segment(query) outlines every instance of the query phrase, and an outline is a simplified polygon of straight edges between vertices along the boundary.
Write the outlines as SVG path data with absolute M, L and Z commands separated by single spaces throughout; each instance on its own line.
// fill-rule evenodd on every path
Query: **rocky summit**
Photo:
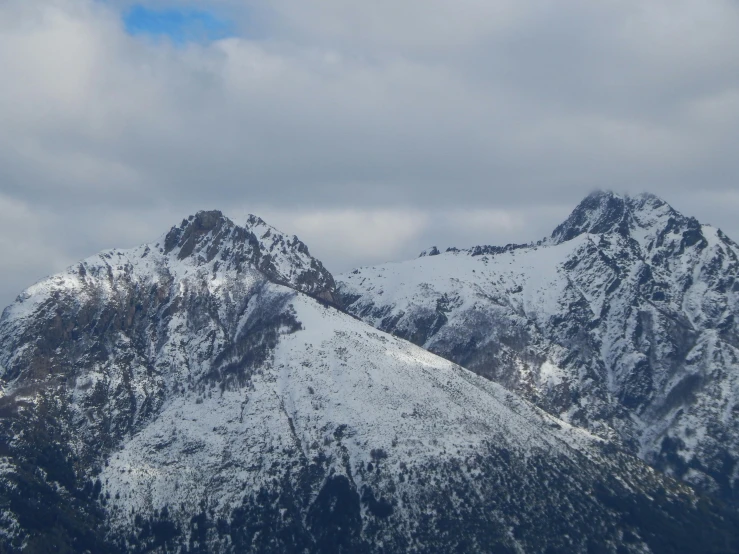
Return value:
M 623 196 L 599 191 L 586 198 L 550 236 L 534 244 L 427 250 L 416 260 L 359 269 L 338 278 L 340 295 L 349 312 L 378 328 L 411 341 L 515 392 L 557 417 L 618 443 L 656 468 L 737 505 L 739 497 L 739 246 L 719 230 L 682 215 L 654 195 Z
M 719 502 L 659 473 L 611 442 L 551 415 L 502 386 L 342 312 L 333 278 L 296 237 L 288 237 L 253 216 L 241 228 L 217 212 L 201 212 L 166 233 L 159 241 L 133 249 L 105 251 L 29 288 L 1 315 L 0 336 L 0 552 L 321 553 L 532 552 L 738 552 L 739 519 Z M 567 344 L 551 348 L 540 363 L 517 354 L 535 374 L 530 383 L 551 382 L 552 397 L 510 383 L 526 381 L 511 374 L 507 382 L 547 407 L 575 405 L 604 411 L 603 424 L 620 421 L 606 412 L 618 402 L 639 414 L 658 401 L 659 385 L 641 395 L 597 396 L 628 388 L 630 367 L 624 354 L 623 371 L 602 386 L 595 378 L 609 368 L 594 366 L 591 388 L 561 388 L 587 351 L 574 349 L 572 365 L 557 357 Z M 563 243 L 558 237 L 539 250 L 552 253 L 575 240 L 583 257 L 629 236 L 584 234 Z M 462 253 L 426 257 L 430 261 L 448 259 L 451 272 L 461 260 L 480 273 L 514 251 L 498 255 Z M 455 295 L 434 298 L 436 312 L 448 318 L 443 324 L 429 323 L 429 339 L 453 327 L 453 312 L 466 313 Z M 505 349 L 512 356 L 522 344 L 491 325 L 490 359 Z M 576 323 L 558 327 L 571 345 L 586 344 L 597 325 L 570 334 Z M 651 302 L 671 302 L 676 289 L 654 287 Z M 540 287 L 509 291 L 509 297 L 535 299 Z M 612 287 L 608 276 L 593 270 L 600 280 L 586 290 Z M 578 305 L 573 296 L 574 317 L 585 317 L 589 304 Z M 700 398 L 701 388 L 688 388 L 681 399 Z M 706 240 L 701 256 L 725 243 Z M 696 428 L 696 445 L 714 437 Z M 506 375 L 507 369 L 496 364 L 486 376 Z M 519 303 L 516 324 L 531 316 Z M 431 289 L 421 287 L 420 306 Z M 667 414 L 676 401 L 662 401 Z M 572 421 L 580 421 L 566 409 L 560 411 Z M 689 237 L 684 250 L 698 247 Z M 559 306 L 561 294 L 546 301 Z M 720 333 L 710 347 L 718 352 Z M 540 275 L 543 283 L 559 274 Z M 592 391 L 592 408 L 583 396 Z

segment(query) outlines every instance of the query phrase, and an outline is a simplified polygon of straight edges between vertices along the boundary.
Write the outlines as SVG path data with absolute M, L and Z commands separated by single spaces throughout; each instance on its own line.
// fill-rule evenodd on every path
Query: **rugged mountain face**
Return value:
M 335 284 L 332 276 L 319 261 L 310 256 L 307 246 L 295 236 L 288 237 L 256 216 L 250 214 L 244 227 L 237 226 L 217 211 L 199 213 L 182 222 L 179 228 L 173 227 L 156 247 L 163 248 L 162 253 L 175 255 L 178 260 L 194 259 L 199 266 L 213 262 L 213 271 L 217 272 L 224 264 L 227 271 L 243 272 L 248 269 L 256 269 L 272 282 L 288 286 L 315 297 L 331 302 L 335 301 L 334 294 Z
M 466 250 L 426 251 L 415 261 L 359 269 L 339 278 L 339 289 L 348 310 L 376 327 L 405 338 L 507 387 L 562 419 L 618 441 L 657 468 L 739 503 L 739 247 L 720 231 L 682 215 L 654 196 L 621 197 L 610 193 L 596 193 L 586 198 L 549 238 L 532 245 L 481 246 Z
M 550 416 L 502 388 L 405 341 L 382 333 L 332 307 L 333 279 L 296 239 L 288 239 L 254 217 L 242 229 L 216 212 L 201 212 L 155 243 L 130 250 L 105 252 L 28 289 L 4 312 L 0 324 L 0 551 L 50 552 L 722 552 L 739 550 L 736 517 L 594 436 Z

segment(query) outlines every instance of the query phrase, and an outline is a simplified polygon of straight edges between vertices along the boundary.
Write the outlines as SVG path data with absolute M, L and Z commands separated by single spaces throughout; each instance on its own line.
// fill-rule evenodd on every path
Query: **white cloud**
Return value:
M 346 271 L 358 265 L 375 263 L 412 257 L 418 252 L 417 244 L 430 223 L 429 214 L 413 210 L 369 210 L 353 209 L 294 211 L 273 211 L 266 209 L 260 210 L 261 216 L 284 232 L 297 235 L 308 244 L 312 254 L 320 259 L 334 272 Z M 236 222 L 244 218 L 235 217 Z
M 31 284 L 50 273 L 60 270 L 73 261 L 65 255 L 65 252 L 50 244 L 47 237 L 53 234 L 54 228 L 48 225 L 48 214 L 35 212 L 23 202 L 0 194 L 0 256 L 3 279 L 0 295 L 3 307 L 17 294 Z
M 273 4 L 280 15 L 282 24 L 298 36 L 321 42 L 340 42 L 361 45 L 365 48 L 422 52 L 430 50 L 439 51 L 468 47 L 488 38 L 491 34 L 508 32 L 540 10 L 546 10 L 555 3 L 549 0 L 534 0 L 527 2 L 512 0 L 499 0 L 492 2 L 481 0 L 460 0 L 453 2 L 442 0 L 405 0 L 401 1 L 383 0 L 372 2 L 347 3 L 340 0 L 276 0 Z

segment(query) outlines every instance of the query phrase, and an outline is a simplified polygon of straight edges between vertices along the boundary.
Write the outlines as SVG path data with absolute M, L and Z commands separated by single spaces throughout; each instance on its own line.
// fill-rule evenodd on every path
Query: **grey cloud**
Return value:
M 218 1 L 207 4 L 234 18 L 246 36 L 182 48 L 125 34 L 119 17 L 126 1 L 46 0 L 32 3 L 10 0 L 0 5 L 0 121 L 0 192 L 6 209 L 23 205 L 26 223 L 1 224 L 0 256 L 8 260 L 0 298 L 6 302 L 32 279 L 102 247 L 131 245 L 156 236 L 187 213 L 204 207 L 272 215 L 286 231 L 300 233 L 333 270 L 411 255 L 429 245 L 534 241 L 553 227 L 581 197 L 594 188 L 651 192 L 739 237 L 736 226 L 739 126 L 739 15 L 737 4 L 727 1 L 679 2 L 507 0 L 501 2 L 396 0 L 354 4 L 333 0 Z M 6 237 L 23 232 L 23 256 Z M 152 6 L 177 6 L 181 2 L 158 0 Z M 362 238 L 364 226 L 373 239 Z

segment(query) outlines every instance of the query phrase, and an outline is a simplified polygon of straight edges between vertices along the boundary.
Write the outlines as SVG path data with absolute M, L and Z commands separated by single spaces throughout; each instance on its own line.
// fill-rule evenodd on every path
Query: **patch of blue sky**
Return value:
M 182 45 L 189 42 L 208 42 L 234 36 L 235 29 L 233 24 L 210 11 L 201 9 L 178 9 L 172 8 L 157 10 L 148 8 L 140 3 L 131 7 L 123 16 L 123 20 L 126 32 L 132 35 L 147 35 L 155 37 L 166 37 L 172 40 L 175 44 Z

